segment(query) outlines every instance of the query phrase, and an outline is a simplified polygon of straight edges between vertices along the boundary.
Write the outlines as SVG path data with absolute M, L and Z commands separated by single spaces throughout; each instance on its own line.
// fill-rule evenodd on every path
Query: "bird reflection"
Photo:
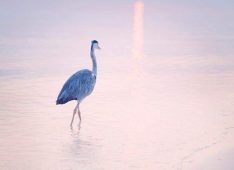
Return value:
M 73 126 L 70 126 L 71 131 L 71 135 L 74 136 L 75 134 L 75 136 L 79 135 L 79 133 L 81 129 L 81 122 L 79 122 L 76 129 L 73 128 Z

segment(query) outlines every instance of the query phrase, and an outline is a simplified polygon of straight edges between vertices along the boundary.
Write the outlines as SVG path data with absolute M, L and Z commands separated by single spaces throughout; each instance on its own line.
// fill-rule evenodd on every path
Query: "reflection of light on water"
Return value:
M 144 99 L 145 88 L 144 90 L 146 79 L 145 81 L 144 73 L 143 64 L 144 66 L 143 58 L 144 52 L 143 48 L 144 42 L 144 3 L 140 0 L 135 0 L 133 8 L 134 8 L 133 19 L 133 42 L 132 51 L 133 55 L 131 63 L 131 67 L 130 84 L 131 87 L 132 105 L 137 105 L 143 101 Z M 138 113 L 138 111 L 135 112 Z
M 132 53 L 133 51 L 132 71 L 133 71 L 135 76 L 131 75 L 134 77 L 138 77 L 137 80 L 142 74 L 142 60 L 144 53 L 143 47 L 144 45 L 144 3 L 140 0 L 136 0 L 134 3 L 133 24 L 133 40 Z
M 140 58 L 143 56 L 143 46 L 144 32 L 143 28 L 144 20 L 144 3 L 141 1 L 139 0 L 134 3 L 134 15 L 133 32 L 133 53 L 134 57 L 139 59 Z

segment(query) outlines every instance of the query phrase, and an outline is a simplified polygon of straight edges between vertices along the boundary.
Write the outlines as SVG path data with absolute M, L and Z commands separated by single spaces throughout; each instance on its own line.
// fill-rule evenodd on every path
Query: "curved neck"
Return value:
M 93 66 L 92 70 L 96 77 L 97 73 L 97 67 L 96 56 L 95 56 L 93 44 L 92 43 L 90 53 L 92 60 Z

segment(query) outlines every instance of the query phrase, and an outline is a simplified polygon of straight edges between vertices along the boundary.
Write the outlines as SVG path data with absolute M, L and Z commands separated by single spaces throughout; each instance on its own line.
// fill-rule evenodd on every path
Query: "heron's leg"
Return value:
M 78 106 L 78 104 L 77 104 L 73 112 L 72 120 L 71 121 L 70 126 L 72 126 L 74 119 L 74 117 L 76 113 Z
M 81 122 L 81 113 L 79 108 L 80 102 L 80 100 L 77 105 L 78 105 L 78 115 Z

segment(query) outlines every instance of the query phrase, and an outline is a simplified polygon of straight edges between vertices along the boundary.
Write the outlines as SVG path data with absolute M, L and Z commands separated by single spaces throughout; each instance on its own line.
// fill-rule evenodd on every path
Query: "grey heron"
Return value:
M 94 54 L 95 49 L 100 49 L 99 44 L 98 46 L 98 41 L 94 40 L 91 43 L 90 55 L 92 60 L 93 68 L 92 66 L 92 71 L 87 69 L 83 69 L 79 71 L 74 74 L 66 81 L 61 90 L 57 98 L 56 104 L 64 104 L 72 100 L 76 100 L 77 104 L 74 109 L 70 126 L 72 126 L 75 114 L 77 112 L 81 123 L 81 114 L 79 106 L 83 99 L 92 93 L 93 90 L 96 82 L 97 70 L 97 65 L 95 53 Z

